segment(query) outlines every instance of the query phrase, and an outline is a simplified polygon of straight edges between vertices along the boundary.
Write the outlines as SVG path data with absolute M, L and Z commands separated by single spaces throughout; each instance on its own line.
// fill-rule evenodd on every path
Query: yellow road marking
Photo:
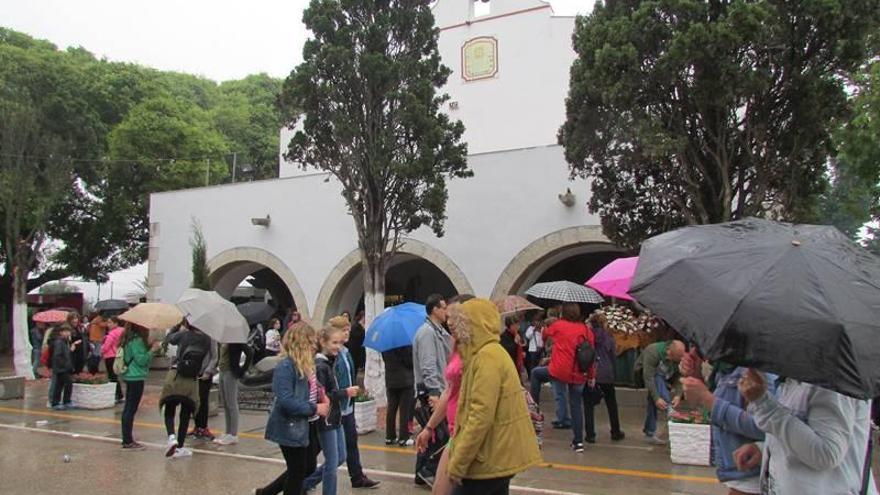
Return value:
M 708 477 L 683 475 L 636 470 L 553 463 L 543 463 L 538 466 L 549 469 L 579 472 L 653 479 L 658 479 L 713 484 L 718 484 L 717 479 Z M 119 420 L 74 414 L 13 408 L 0 406 L 0 412 L 23 415 L 46 417 L 106 424 L 119 424 Z M 369 451 L 386 452 L 413 456 L 413 450 L 361 444 L 359 448 Z M 154 429 L 165 429 L 164 425 L 153 423 L 139 422 L 135 421 L 136 426 Z M 263 440 L 263 435 L 249 433 L 240 433 L 238 437 Z

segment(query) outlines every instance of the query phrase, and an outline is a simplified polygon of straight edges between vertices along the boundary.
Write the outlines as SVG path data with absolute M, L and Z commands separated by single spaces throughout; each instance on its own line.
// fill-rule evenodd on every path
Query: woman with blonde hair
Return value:
M 309 418 L 316 416 L 327 417 L 330 408 L 328 400 L 319 400 L 319 393 L 315 376 L 315 350 L 317 343 L 317 335 L 314 329 L 303 321 L 293 325 L 282 339 L 281 350 L 282 359 L 274 370 L 272 387 L 275 398 L 265 431 L 265 438 L 279 445 L 287 465 L 286 471 L 264 488 L 255 489 L 255 495 L 275 495 L 279 493 L 286 495 L 301 495 L 303 488 L 303 481 L 308 473 L 310 449 L 309 428 Z

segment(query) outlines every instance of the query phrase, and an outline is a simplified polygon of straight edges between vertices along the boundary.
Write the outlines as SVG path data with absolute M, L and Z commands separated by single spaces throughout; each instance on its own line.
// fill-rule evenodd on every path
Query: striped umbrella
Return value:
M 571 302 L 595 304 L 600 304 L 605 300 L 594 290 L 586 286 L 569 281 L 555 281 L 535 284 L 525 292 L 527 295 L 539 298 L 565 302 Z

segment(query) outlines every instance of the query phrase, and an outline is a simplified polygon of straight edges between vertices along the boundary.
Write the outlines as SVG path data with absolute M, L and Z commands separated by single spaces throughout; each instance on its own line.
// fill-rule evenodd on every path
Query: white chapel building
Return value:
M 386 295 L 390 301 L 410 300 L 422 302 L 429 293 L 472 293 L 486 298 L 521 293 L 537 281 L 568 279 L 581 283 L 609 261 L 624 254 L 602 235 L 598 217 L 587 211 L 590 188 L 585 180 L 572 180 L 556 135 L 564 120 L 570 66 L 576 56 L 570 44 L 576 18 L 555 16 L 550 4 L 537 0 L 497 0 L 478 5 L 472 0 L 439 0 L 433 10 L 440 33 L 439 46 L 443 62 L 453 71 L 443 91 L 451 95 L 444 111 L 465 124 L 472 178 L 450 180 L 445 236 L 439 239 L 426 227 L 409 235 L 387 274 Z M 191 281 L 190 237 L 193 219 L 200 223 L 207 241 L 209 265 L 214 289 L 228 298 L 245 279 L 265 289 L 279 308 L 296 307 L 301 314 L 319 323 L 345 310 L 355 313 L 362 301 L 363 285 L 354 224 L 347 212 L 340 185 L 325 173 L 301 168 L 280 158 L 278 179 L 152 194 L 150 207 L 149 300 L 175 302 Z M 282 131 L 282 153 L 291 134 Z

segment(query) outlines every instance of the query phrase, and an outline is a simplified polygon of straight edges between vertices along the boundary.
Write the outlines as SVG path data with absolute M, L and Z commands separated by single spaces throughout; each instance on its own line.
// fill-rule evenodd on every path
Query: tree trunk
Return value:
M 27 313 L 27 271 L 14 267 L 12 314 L 12 320 L 11 324 L 13 335 L 14 365 L 15 375 L 23 376 L 27 379 L 34 379 L 31 357 L 32 346 L 30 342 Z
M 0 340 L 0 354 L 4 353 L 8 350 L 12 348 L 12 320 L 13 294 L 11 278 L 4 275 L 0 279 L 0 310 L 2 310 L 2 314 L 0 314 Z
M 369 327 L 371 321 L 384 310 L 385 271 L 384 262 L 369 263 L 366 256 L 363 255 L 364 280 L 365 327 Z M 385 407 L 387 401 L 386 392 L 384 363 L 380 352 L 367 348 L 364 386 L 368 393 L 376 400 L 379 407 Z

